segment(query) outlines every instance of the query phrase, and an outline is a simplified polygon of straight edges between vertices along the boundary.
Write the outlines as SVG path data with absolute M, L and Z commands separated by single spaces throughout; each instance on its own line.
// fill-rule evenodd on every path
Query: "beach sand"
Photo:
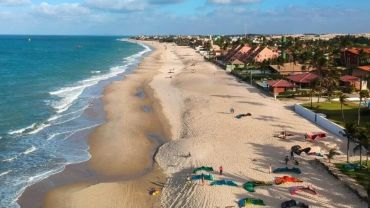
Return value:
M 237 200 L 247 197 L 262 198 L 268 207 L 280 207 L 281 202 L 294 199 L 307 203 L 312 207 L 369 207 L 366 203 L 362 201 L 339 181 L 322 168 L 315 165 L 306 157 L 298 158 L 300 163 L 299 167 L 303 173 L 295 176 L 303 180 L 303 183 L 287 184 L 278 186 L 262 187 L 257 187 L 255 193 L 249 193 L 241 187 L 236 187 L 200 185 L 196 183 L 190 186 L 185 183 L 193 168 L 201 166 L 212 166 L 217 172 L 220 165 L 224 166 L 224 174 L 220 176 L 215 173 L 216 179 L 230 179 L 235 181 L 240 185 L 249 180 L 257 180 L 272 182 L 275 177 L 291 174 L 269 174 L 269 164 L 273 169 L 286 166 L 283 160 L 293 145 L 299 145 L 303 147 L 311 147 L 313 151 L 327 153 L 330 148 L 337 148 L 344 151 L 345 142 L 331 135 L 319 142 L 313 143 L 304 140 L 304 132 L 324 131 L 298 115 L 292 110 L 292 106 L 274 99 L 253 87 L 238 80 L 212 64 L 204 61 L 202 57 L 189 47 L 168 46 L 168 56 L 183 63 L 183 68 L 179 70 L 165 90 L 177 92 L 175 96 L 162 98 L 163 109 L 180 110 L 180 112 L 163 111 L 169 117 L 181 115 L 181 122 L 171 123 L 180 135 L 162 146 L 156 156 L 156 161 L 169 177 L 166 184 L 161 201 L 162 207 L 237 207 Z M 317 191 L 319 195 L 313 195 L 301 193 L 291 197 L 289 187 L 297 185 L 312 185 Z M 285 140 L 272 136 L 284 130 L 292 132 L 296 135 Z M 251 113 L 252 116 L 239 119 L 233 117 L 240 113 Z M 164 76 L 160 74 L 154 78 L 154 82 Z M 235 108 L 235 114 L 230 114 L 229 108 Z M 183 157 L 190 152 L 191 157 Z M 183 107 L 174 109 L 174 105 Z M 288 166 L 293 167 L 293 163 Z
M 369 207 L 339 181 L 324 170 L 311 163 L 311 159 L 299 158 L 302 174 L 297 175 L 304 183 L 265 187 L 257 187 L 255 193 L 249 193 L 240 187 L 214 186 L 196 184 L 186 185 L 186 178 L 191 175 L 192 169 L 199 166 L 212 166 L 216 171 L 221 164 L 224 169 L 224 175 L 220 176 L 215 172 L 216 179 L 232 179 L 240 185 L 249 180 L 271 181 L 276 177 L 285 174 L 270 174 L 268 170 L 271 163 L 272 169 L 285 166 L 283 159 L 289 152 L 291 146 L 300 145 L 324 153 L 335 146 L 343 151 L 345 143 L 332 135 L 317 143 L 306 142 L 302 135 L 307 132 L 323 130 L 296 114 L 287 103 L 274 100 L 253 87 L 239 81 L 214 65 L 206 61 L 191 48 L 156 43 L 146 43 L 158 49 L 144 60 L 135 72 L 124 79 L 109 86 L 104 93 L 104 107 L 107 114 L 107 123 L 94 130 L 89 139 L 90 151 L 92 158 L 74 171 L 78 179 L 72 181 L 67 169 L 62 174 L 66 177 L 57 186 L 47 193 L 43 206 L 56 208 L 63 207 L 181 207 L 186 208 L 237 207 L 237 201 L 245 197 L 262 198 L 268 207 L 280 207 L 281 202 L 291 199 L 302 201 L 314 207 Z M 312 185 L 317 191 L 319 195 L 311 195 L 303 193 L 291 196 L 288 188 L 294 185 Z M 285 140 L 272 136 L 284 129 L 296 135 Z M 161 197 L 148 195 L 148 189 L 160 187 L 164 185 Z M 32 207 L 32 193 L 24 196 L 22 207 Z M 233 117 L 240 113 L 251 113 L 252 116 L 239 119 Z M 47 179 L 43 185 L 59 181 Z M 230 108 L 235 108 L 235 114 L 228 113 Z M 45 190 L 41 187 L 33 186 L 34 190 Z

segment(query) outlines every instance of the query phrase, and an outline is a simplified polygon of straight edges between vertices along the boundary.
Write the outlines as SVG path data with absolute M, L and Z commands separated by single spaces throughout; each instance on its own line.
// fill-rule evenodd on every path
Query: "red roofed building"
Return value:
M 356 69 L 353 70 L 352 73 L 353 76 L 365 78 L 368 77 L 370 77 L 370 65 L 366 66 L 360 66 Z
M 342 64 L 349 68 L 355 68 L 353 71 L 352 75 L 358 77 L 363 78 L 370 77 L 370 48 L 349 48 L 351 49 L 346 49 L 342 51 L 341 58 Z
M 297 74 L 289 76 L 286 78 L 295 84 L 299 86 L 301 87 L 299 88 L 305 87 L 309 87 L 310 85 L 314 80 L 319 78 L 319 76 L 313 73 L 300 73 L 302 74 Z
M 283 79 L 279 80 L 271 80 L 267 82 L 270 93 L 272 93 L 276 99 L 277 94 L 278 95 L 284 92 L 288 89 L 293 89 L 295 85 L 285 80 L 281 80 Z
M 342 50 L 341 57 L 342 64 L 346 66 L 347 67 L 356 67 L 364 65 L 368 65 L 370 62 L 370 48 L 348 48 L 350 49 L 346 49 Z
M 249 53 L 249 52 L 252 48 L 250 46 L 246 45 L 241 45 L 231 50 L 226 56 L 227 61 L 230 63 L 237 59 L 239 60 L 243 60 L 243 56 L 244 56 Z
M 345 75 L 341 77 L 340 78 L 340 85 L 343 86 L 354 86 L 356 90 L 360 90 L 361 85 L 360 80 L 360 78 L 349 75 Z

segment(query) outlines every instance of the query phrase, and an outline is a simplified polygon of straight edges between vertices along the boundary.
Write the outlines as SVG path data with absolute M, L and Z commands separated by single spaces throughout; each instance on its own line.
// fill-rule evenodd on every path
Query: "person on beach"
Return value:
M 219 174 L 222 175 L 223 175 L 223 167 L 221 165 L 219 168 Z
M 203 186 L 204 184 L 205 180 L 204 182 L 205 178 L 204 173 L 201 174 L 201 181 Z
M 288 165 L 289 160 L 289 156 L 286 156 L 285 159 L 285 164 Z
M 272 167 L 270 163 L 269 165 L 269 174 L 273 173 L 272 172 Z
M 234 108 L 230 108 L 230 113 L 233 114 L 234 114 L 235 111 Z
M 186 157 L 191 157 L 191 153 L 189 151 L 188 154 L 187 153 Z
M 290 153 L 291 160 L 294 160 L 294 152 L 292 150 Z

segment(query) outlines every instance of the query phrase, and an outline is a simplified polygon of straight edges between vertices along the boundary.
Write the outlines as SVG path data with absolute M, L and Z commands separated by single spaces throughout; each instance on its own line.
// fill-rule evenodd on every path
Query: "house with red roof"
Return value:
M 237 59 L 245 63 L 252 62 L 262 62 L 266 60 L 277 58 L 280 54 L 275 50 L 270 49 L 267 47 L 262 47 L 258 46 L 256 47 L 252 47 L 248 45 L 240 45 L 236 47 L 233 47 L 225 57 L 225 59 L 228 63 L 232 63 L 233 61 Z
M 264 47 L 259 49 L 258 53 L 255 54 L 253 58 L 254 62 L 256 62 L 260 63 L 264 61 L 274 59 L 279 57 L 279 53 L 275 50 L 273 50 L 267 47 Z
M 239 47 L 236 52 L 234 52 L 232 56 L 229 59 L 229 61 L 230 63 L 237 59 L 238 59 L 238 60 L 243 62 L 243 57 L 247 55 L 250 51 L 252 49 L 251 47 L 247 45 L 242 45 L 244 46 Z
M 270 93 L 274 95 L 275 99 L 277 95 L 284 92 L 288 89 L 292 89 L 294 88 L 294 84 L 286 80 L 281 79 L 279 80 L 271 80 L 267 82 L 269 90 Z
M 353 71 L 352 75 L 358 77 L 363 78 L 370 77 L 370 49 L 369 47 L 367 48 L 351 48 L 342 50 L 341 55 L 341 61 L 343 65 L 349 68 L 354 68 Z
M 355 87 L 356 90 L 360 90 L 361 88 L 361 79 L 357 77 L 349 75 L 345 75 L 340 77 L 340 83 L 339 81 L 340 86 L 351 86 Z M 367 85 L 366 81 L 364 82 L 363 83 L 363 88 L 364 90 Z
M 370 65 L 366 65 L 368 66 L 359 66 L 355 69 L 353 69 L 352 74 L 354 76 L 362 78 L 370 77 Z
M 270 70 L 276 73 L 283 75 L 289 75 L 300 74 L 315 71 L 316 69 L 310 66 L 304 65 L 297 63 L 292 62 L 288 63 L 284 63 L 280 65 L 270 65 Z
M 287 79 L 293 83 L 301 88 L 306 88 L 310 87 L 311 83 L 315 80 L 319 78 L 319 76 L 313 73 L 299 73 L 301 74 L 296 74 L 288 76 Z
M 364 65 L 368 65 L 370 62 L 370 48 L 348 48 L 350 49 L 346 49 L 342 50 L 341 55 L 341 61 L 344 66 L 349 67 L 356 67 Z

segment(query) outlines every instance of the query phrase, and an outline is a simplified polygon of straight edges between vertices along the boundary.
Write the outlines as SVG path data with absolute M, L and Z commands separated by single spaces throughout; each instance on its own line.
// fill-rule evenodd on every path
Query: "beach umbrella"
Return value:
M 213 168 L 211 167 L 204 166 L 196 168 L 192 171 L 194 174 L 200 171 L 212 172 L 213 170 Z

